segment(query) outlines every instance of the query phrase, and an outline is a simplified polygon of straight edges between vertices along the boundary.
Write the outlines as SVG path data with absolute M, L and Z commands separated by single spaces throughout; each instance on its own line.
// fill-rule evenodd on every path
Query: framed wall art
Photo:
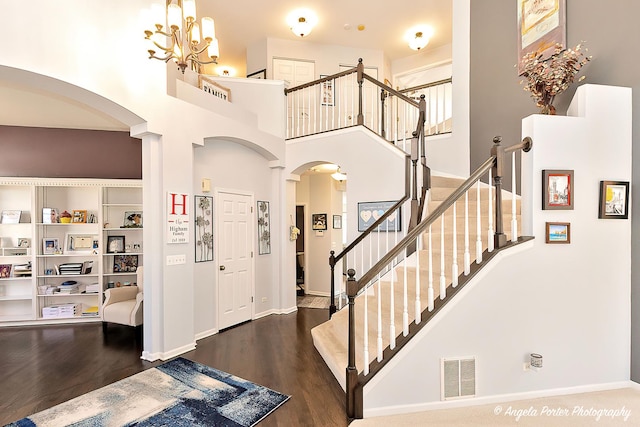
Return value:
M 604 219 L 628 219 L 628 213 L 629 205 L 628 201 L 629 195 L 629 182 L 623 181 L 601 181 L 600 184 L 599 209 L 599 218 Z
M 574 185 L 573 170 L 543 170 L 543 183 L 542 187 L 543 191 L 543 210 L 573 210 L 574 202 Z
M 46 238 L 43 238 L 42 246 L 43 244 L 42 253 L 45 255 L 51 255 L 59 253 L 60 250 L 58 238 L 53 238 L 45 237 Z
M 72 223 L 87 223 L 87 210 L 73 210 L 72 213 Z
M 518 75 L 523 72 L 522 58 L 529 53 L 537 53 L 542 54 L 542 59 L 548 59 L 554 51 L 557 43 L 566 46 L 566 0 L 517 0 L 517 17 Z
M 545 242 L 549 244 L 569 244 L 571 240 L 570 223 L 566 222 L 546 222 Z
M 258 237 L 259 255 L 267 254 L 271 254 L 270 237 L 270 210 L 268 201 L 257 201 L 258 219 Z
M 390 208 L 395 205 L 396 201 L 382 201 L 378 202 L 358 202 L 358 231 L 361 232 L 366 230 L 386 212 Z M 375 231 L 383 231 L 388 232 L 401 231 L 401 210 L 398 211 L 391 214 Z
M 207 196 L 201 196 L 195 195 L 195 213 L 196 217 L 195 238 L 196 243 L 195 248 L 195 262 L 204 262 L 213 261 L 213 197 Z
M 333 215 L 333 228 L 336 229 L 341 229 L 342 227 L 342 216 L 340 215 Z
M 107 253 L 125 253 L 125 235 L 113 236 L 107 236 Z
M 126 211 L 124 215 L 123 224 L 122 228 L 142 228 L 143 224 L 142 219 L 143 221 L 143 215 L 142 211 Z
M 329 80 L 321 83 L 321 106 L 334 106 L 334 99 L 335 95 L 334 80 Z M 320 75 L 320 78 L 329 77 L 326 75 Z
M 312 230 L 327 230 L 327 216 L 326 212 L 321 214 L 312 214 Z

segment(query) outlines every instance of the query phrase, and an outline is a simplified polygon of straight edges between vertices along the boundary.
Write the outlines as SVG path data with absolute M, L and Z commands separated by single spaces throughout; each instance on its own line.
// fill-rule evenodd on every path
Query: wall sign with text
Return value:
M 190 227 L 188 208 L 189 194 L 168 192 L 167 195 L 167 244 L 189 243 Z

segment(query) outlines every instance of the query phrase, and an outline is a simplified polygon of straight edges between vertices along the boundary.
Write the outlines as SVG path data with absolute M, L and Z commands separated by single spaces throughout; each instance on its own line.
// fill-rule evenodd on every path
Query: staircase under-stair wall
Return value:
M 445 214 L 444 241 L 440 241 L 440 221 L 431 224 L 431 261 L 424 255 L 429 246 L 429 234 L 421 231 L 417 254 L 392 262 L 393 267 L 357 296 L 354 311 L 357 324 L 355 338 L 355 364 L 361 384 L 361 417 L 412 412 L 456 405 L 475 404 L 618 387 L 628 382 L 630 373 L 630 220 L 598 219 L 600 180 L 631 181 L 631 98 L 629 89 L 587 85 L 579 87 L 567 117 L 534 115 L 523 120 L 523 135 L 534 139 L 534 149 L 522 157 L 522 200 L 515 200 L 519 231 L 536 239 L 496 251 L 484 268 L 471 267 L 471 280 L 464 281 L 465 252 L 473 265 L 476 252 L 476 192 L 480 192 L 481 245 L 484 251 L 490 242 L 485 232 L 491 216 L 485 213 L 488 188 L 480 184 L 467 192 L 469 220 L 464 220 L 465 203 L 456 202 L 456 229 L 453 233 L 452 207 Z M 312 331 L 315 345 L 342 386 L 347 386 L 345 371 L 348 365 L 348 313 L 346 308 Z M 475 358 L 474 394 L 467 400 L 445 400 L 442 395 L 441 361 L 446 358 Z M 542 171 L 547 169 L 574 170 L 574 210 L 542 210 Z M 439 303 L 441 264 L 438 245 L 445 248 L 444 269 L 446 292 L 452 293 L 454 254 L 464 286 L 445 304 Z M 545 244 L 545 222 L 565 222 L 571 224 L 570 244 Z M 434 178 L 428 210 L 433 211 L 457 183 L 454 179 Z M 407 277 L 408 310 L 377 299 L 379 295 L 395 295 L 396 302 Z M 511 233 L 510 195 L 505 193 L 503 229 L 508 238 Z M 543 368 L 535 372 L 525 367 L 532 352 L 543 355 Z M 363 328 L 366 298 L 368 312 L 382 306 L 382 316 L 368 314 L 367 347 Z M 411 340 L 403 340 L 403 316 L 412 324 Z M 432 288 L 436 309 L 430 314 L 427 288 Z M 388 348 L 394 328 L 399 344 L 395 350 Z M 384 349 L 384 362 L 378 363 L 380 341 Z M 415 299 L 417 277 L 421 281 L 419 298 Z M 469 237 L 459 237 L 468 221 Z M 416 313 L 420 313 L 420 328 L 415 326 Z M 366 272 L 356 272 L 356 280 Z M 364 360 L 373 361 L 371 369 Z M 453 252 L 454 236 L 457 247 Z

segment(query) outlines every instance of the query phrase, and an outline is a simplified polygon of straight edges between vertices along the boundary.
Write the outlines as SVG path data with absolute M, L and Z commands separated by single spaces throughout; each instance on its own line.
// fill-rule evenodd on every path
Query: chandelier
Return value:
M 156 31 L 145 30 L 146 39 L 151 41 L 155 48 L 149 49 L 149 57 L 167 62 L 173 59 L 183 74 L 188 65 L 194 71 L 199 72 L 200 65 L 216 63 L 219 56 L 219 46 L 215 34 L 214 20 L 209 17 L 203 17 L 199 26 L 196 15 L 196 0 L 190 0 L 167 0 L 166 11 L 159 3 L 152 6 L 153 23 Z M 207 59 L 203 60 L 199 56 L 206 51 Z M 156 48 L 160 50 L 160 54 L 156 56 Z M 165 26 L 165 21 L 167 29 L 163 30 Z

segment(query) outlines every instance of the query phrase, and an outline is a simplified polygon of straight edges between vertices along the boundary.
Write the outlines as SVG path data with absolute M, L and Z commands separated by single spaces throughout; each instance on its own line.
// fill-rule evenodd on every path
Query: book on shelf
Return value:
M 84 310 L 83 310 L 81 315 L 84 317 L 94 317 L 99 315 L 99 310 L 98 306 L 91 306 Z
M 93 261 L 84 261 L 82 267 L 82 274 L 90 274 L 92 270 L 93 265 Z
M 13 265 L 14 275 L 16 277 L 30 277 L 32 273 L 32 267 L 31 262 L 27 262 L 29 263 L 21 264 L 15 264 Z
M 86 285 L 85 289 L 85 293 L 99 293 L 100 291 L 100 284 L 98 283 L 94 283 L 92 284 Z
M 68 303 L 66 304 L 60 304 L 48 306 L 42 308 L 42 318 L 62 318 L 75 317 L 78 308 L 78 304 L 74 303 Z

